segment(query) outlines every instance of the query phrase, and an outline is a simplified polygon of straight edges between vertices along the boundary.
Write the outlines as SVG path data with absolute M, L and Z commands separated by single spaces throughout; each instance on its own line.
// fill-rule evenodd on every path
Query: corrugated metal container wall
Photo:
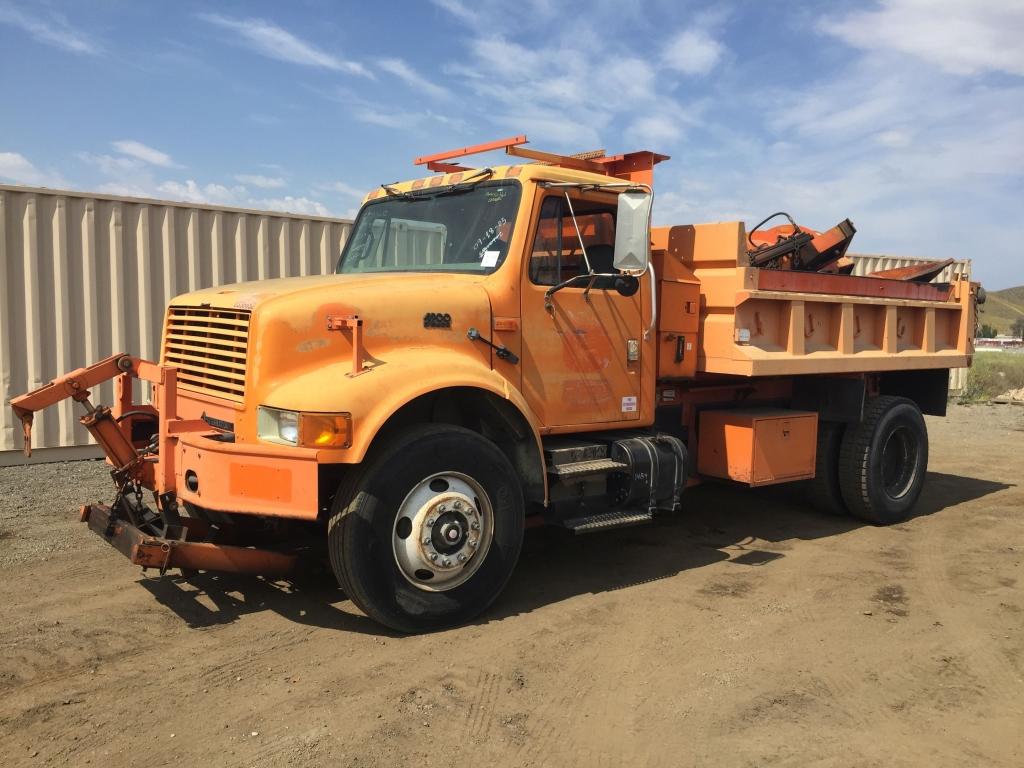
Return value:
M 55 377 L 123 350 L 156 360 L 165 307 L 173 296 L 203 287 L 253 279 L 319 274 L 332 271 L 352 222 L 336 219 L 0 185 L 0 366 L 3 403 L 0 409 L 0 465 L 18 462 L 22 445 L 21 431 L 7 402 L 11 397 L 44 384 Z M 94 449 L 73 449 L 92 442 L 78 421 L 82 409 L 68 401 L 35 417 L 33 449 L 61 449 L 52 459 L 94 454 Z M 94 391 L 93 402 L 112 403 L 114 386 L 110 382 Z
M 878 271 L 904 267 L 922 263 L 933 259 L 914 257 L 902 257 L 881 255 L 849 254 L 854 262 L 853 275 L 867 275 Z M 931 282 L 949 283 L 961 275 L 969 279 L 971 275 L 971 259 L 956 260 L 944 269 Z
M 849 254 L 854 262 L 853 275 L 866 275 L 879 271 L 909 266 L 932 260 L 918 257 L 901 257 L 881 255 Z M 970 259 L 956 260 L 940 272 L 932 281 L 946 283 L 951 282 L 961 276 L 970 279 L 972 263 Z M 965 368 L 950 369 L 950 392 L 958 394 L 964 391 L 967 375 L 969 369 Z

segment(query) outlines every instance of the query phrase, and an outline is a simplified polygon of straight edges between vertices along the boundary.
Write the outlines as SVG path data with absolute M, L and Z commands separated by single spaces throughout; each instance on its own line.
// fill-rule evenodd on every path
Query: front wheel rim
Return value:
M 493 506 L 488 495 L 475 479 L 457 472 L 448 471 L 430 475 L 418 483 L 407 495 L 399 507 L 392 529 L 393 552 L 396 564 L 405 579 L 420 590 L 431 592 L 447 591 L 465 583 L 478 571 L 485 559 L 493 541 L 494 527 Z

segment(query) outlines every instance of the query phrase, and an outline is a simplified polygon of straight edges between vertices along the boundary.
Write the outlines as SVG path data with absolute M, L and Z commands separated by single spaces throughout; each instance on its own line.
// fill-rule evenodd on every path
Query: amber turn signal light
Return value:
M 351 446 L 351 415 L 347 413 L 299 413 L 299 444 L 307 447 L 326 448 L 346 448 Z

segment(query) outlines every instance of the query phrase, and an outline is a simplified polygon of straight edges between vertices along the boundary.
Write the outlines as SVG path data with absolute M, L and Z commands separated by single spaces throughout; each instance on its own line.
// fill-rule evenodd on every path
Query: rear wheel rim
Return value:
M 432 474 L 415 485 L 400 505 L 392 529 L 392 539 L 395 562 L 404 578 L 417 588 L 429 592 L 448 591 L 466 582 L 477 572 L 484 561 L 493 541 L 494 527 L 493 506 L 488 495 L 476 480 L 461 473 L 449 471 Z
M 886 495 L 893 499 L 903 498 L 911 489 L 917 478 L 917 470 L 919 447 L 913 431 L 903 425 L 892 430 L 886 439 L 882 449 L 881 460 L 882 485 Z

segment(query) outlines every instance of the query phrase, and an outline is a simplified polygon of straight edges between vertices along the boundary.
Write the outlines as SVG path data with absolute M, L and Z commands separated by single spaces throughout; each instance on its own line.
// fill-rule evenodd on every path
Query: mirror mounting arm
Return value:
M 597 277 L 615 277 L 615 275 L 609 274 L 589 273 L 585 274 L 576 275 L 560 283 L 550 287 L 545 291 L 544 298 L 545 309 L 549 311 L 553 310 L 552 295 L 565 288 L 571 287 L 578 283 L 585 281 L 589 282 L 587 290 L 589 291 Z
M 656 274 L 653 262 L 649 262 L 646 271 L 650 272 L 651 318 L 650 324 L 643 335 L 645 341 L 650 339 L 655 330 L 657 322 L 657 283 Z

